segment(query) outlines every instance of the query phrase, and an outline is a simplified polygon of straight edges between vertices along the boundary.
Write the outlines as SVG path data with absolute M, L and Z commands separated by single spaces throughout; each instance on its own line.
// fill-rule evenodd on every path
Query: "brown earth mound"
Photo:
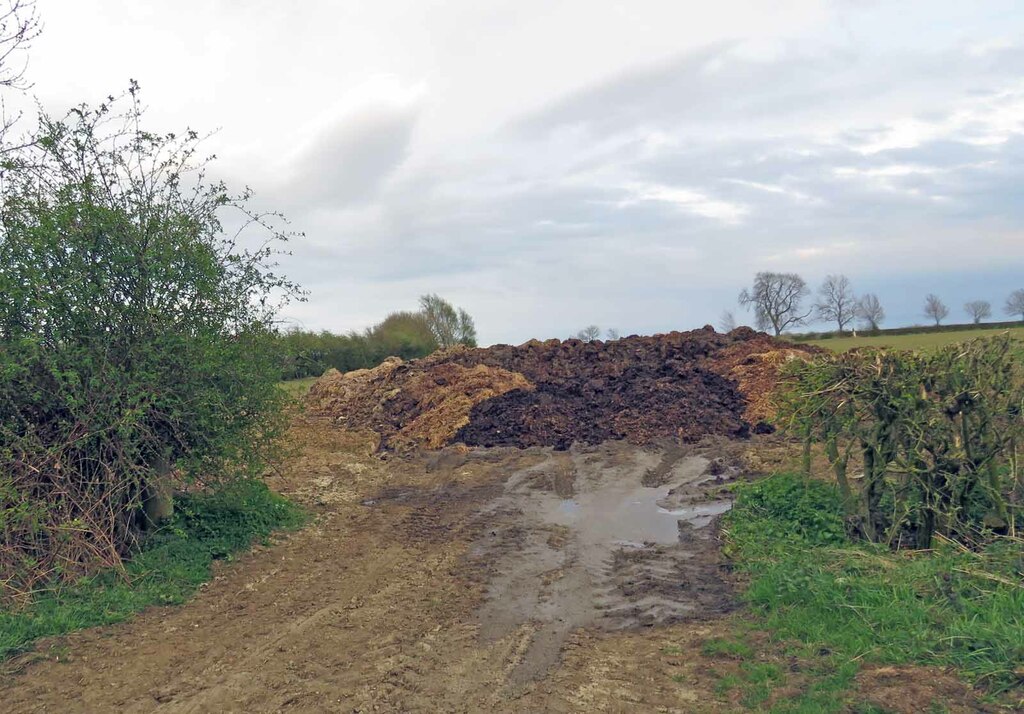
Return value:
M 311 412 L 336 418 L 349 428 L 368 428 L 380 434 L 382 448 L 404 451 L 419 446 L 434 449 L 446 445 L 460 428 L 468 423 L 470 410 L 478 402 L 496 397 L 511 390 L 530 390 L 534 387 L 520 374 L 482 365 L 467 367 L 452 363 L 420 364 L 404 362 L 394 356 L 375 368 L 357 370 L 343 374 L 331 369 L 312 386 L 305 401 Z
M 823 352 L 821 348 L 805 345 L 785 345 L 765 334 L 760 334 L 748 339 L 730 344 L 712 357 L 706 365 L 713 371 L 735 381 L 747 401 L 743 414 L 744 419 L 751 424 L 772 423 L 776 416 L 776 408 L 772 397 L 779 378 L 780 369 L 788 362 L 795 359 L 808 360 L 813 354 Z
M 407 364 L 393 358 L 373 370 L 326 374 L 312 389 L 307 401 L 313 412 L 337 417 L 352 427 L 367 427 L 381 434 L 382 448 L 407 449 L 418 445 L 434 449 L 457 440 L 469 445 L 550 446 L 565 448 L 575 441 L 592 444 L 619 438 L 641 445 L 665 438 L 692 442 L 710 434 L 742 438 L 772 414 L 768 396 L 777 379 L 778 366 L 795 355 L 813 351 L 743 327 L 723 335 L 708 327 L 698 330 L 643 337 L 630 337 L 610 342 L 570 340 L 531 341 L 519 346 L 499 345 L 488 348 L 445 350 Z

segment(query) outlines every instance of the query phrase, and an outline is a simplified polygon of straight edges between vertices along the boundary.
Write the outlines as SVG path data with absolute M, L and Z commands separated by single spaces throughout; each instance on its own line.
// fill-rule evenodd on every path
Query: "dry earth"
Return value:
M 299 420 L 293 430 L 295 452 L 271 484 L 318 513 L 313 525 L 219 568 L 215 579 L 186 607 L 150 609 L 127 624 L 83 632 L 43 643 L 35 653 L 9 665 L 13 673 L 0 680 L 0 699 L 6 712 L 259 712 L 263 711 L 412 712 L 710 712 L 738 710 L 737 703 L 714 692 L 714 670 L 731 666 L 699 655 L 702 641 L 725 632 L 733 599 L 710 522 L 728 505 L 714 496 L 736 463 L 727 446 L 687 450 L 613 442 L 566 451 L 451 448 L 418 456 L 383 459 L 374 455 L 375 439 L 339 431 L 320 422 Z M 892 674 L 864 677 L 886 687 L 888 705 L 901 712 Z M 928 692 L 915 691 L 908 708 L 927 700 Z M 949 678 L 937 675 L 925 686 L 950 686 Z M 960 685 L 946 700 L 966 696 Z

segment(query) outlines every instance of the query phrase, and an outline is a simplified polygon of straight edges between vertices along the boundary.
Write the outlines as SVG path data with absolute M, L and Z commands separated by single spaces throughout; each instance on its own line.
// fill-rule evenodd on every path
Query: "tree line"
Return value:
M 476 347 L 476 330 L 473 318 L 463 309 L 457 308 L 436 294 L 431 294 L 420 297 L 420 310 L 394 312 L 376 325 L 362 332 L 354 331 L 344 334 L 293 329 L 282 332 L 277 341 L 281 359 L 283 379 L 292 379 L 319 375 L 330 368 L 346 371 L 375 366 L 391 355 L 411 359 L 425 356 L 440 348 L 447 348 L 459 345 Z
M 753 311 L 758 328 L 779 335 L 784 331 L 816 321 L 834 323 L 840 335 L 858 320 L 867 331 L 877 331 L 887 315 L 877 295 L 868 292 L 857 297 L 849 279 L 841 274 L 827 276 L 810 301 L 811 289 L 799 274 L 763 271 L 756 274 L 752 287 L 742 290 L 737 301 L 741 306 Z M 922 314 L 938 325 L 951 314 L 948 306 L 934 293 L 925 297 Z M 975 325 L 992 316 L 992 304 L 984 300 L 971 300 L 964 305 L 964 310 Z M 1024 288 L 1012 292 L 1006 299 L 1003 309 L 1008 316 L 1019 316 L 1024 322 Z M 722 316 L 726 327 L 734 327 L 734 321 L 729 311 Z

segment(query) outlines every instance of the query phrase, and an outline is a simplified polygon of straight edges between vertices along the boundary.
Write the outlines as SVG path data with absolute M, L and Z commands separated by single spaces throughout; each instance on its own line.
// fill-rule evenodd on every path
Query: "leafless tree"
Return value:
M 804 324 L 814 308 L 804 311 L 803 302 L 809 293 L 806 283 L 799 275 L 792 273 L 758 272 L 752 290 L 744 289 L 740 294 L 738 299 L 741 306 L 748 308 L 753 307 L 758 328 L 762 330 L 772 329 L 777 337 L 783 330 Z
M 601 333 L 599 326 L 595 325 L 590 325 L 577 333 L 575 338 L 585 342 L 590 342 L 598 339 Z
M 619 331 L 615 328 L 609 328 L 606 332 L 606 336 L 607 340 L 612 341 L 620 339 L 620 335 Z
M 24 79 L 27 66 L 27 51 L 43 29 L 37 12 L 35 0 L 0 0 L 0 89 L 25 91 L 31 85 Z M 19 118 L 20 114 L 8 115 L 3 96 L 0 94 L 0 138 L 4 137 Z M 0 145 L 0 154 L 13 149 Z
M 1024 320 L 1024 289 L 1019 289 L 1012 292 L 1007 299 L 1004 309 L 1005 313 L 1010 316 L 1020 315 L 1023 322 Z
M 880 324 L 885 320 L 885 312 L 877 296 L 872 293 L 867 293 L 858 300 L 856 307 L 856 316 L 864 322 L 871 331 L 878 331 Z
M 991 305 L 988 301 L 978 300 L 967 302 L 964 306 L 965 311 L 972 319 L 974 324 L 978 324 L 984 319 L 991 317 L 992 314 Z
M 855 316 L 856 300 L 850 282 L 846 276 L 841 275 L 828 275 L 818 291 L 818 297 L 814 307 L 818 318 L 824 321 L 836 322 L 839 333 L 843 332 L 848 324 L 852 322 Z
M 949 315 L 949 308 L 943 303 L 939 297 L 933 294 L 929 294 L 926 299 L 924 315 L 934 320 L 936 326 L 940 325 L 942 320 Z
M 27 90 L 28 86 L 24 78 L 27 65 L 27 58 L 23 56 L 41 32 L 42 26 L 36 10 L 35 0 L 5 0 L 0 6 L 0 86 Z
M 724 310 L 720 316 L 719 325 L 720 332 L 726 333 L 730 332 L 736 328 L 736 321 L 733 313 L 729 310 Z

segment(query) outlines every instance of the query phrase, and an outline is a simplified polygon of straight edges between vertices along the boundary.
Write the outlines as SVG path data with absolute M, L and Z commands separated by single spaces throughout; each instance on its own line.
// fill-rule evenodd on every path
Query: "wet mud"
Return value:
M 292 427 L 290 458 L 270 480 L 272 487 L 307 506 L 317 517 L 308 527 L 216 567 L 214 578 L 184 607 L 151 608 L 127 622 L 45 641 L 0 668 L 0 694 L 5 712 L 486 712 L 496 714 L 527 712 L 733 712 L 739 703 L 718 691 L 712 671 L 734 671 L 738 663 L 704 658 L 701 643 L 730 631 L 720 614 L 735 603 L 716 547 L 715 514 L 729 505 L 719 496 L 722 483 L 742 473 L 738 442 L 712 442 L 695 449 L 671 444 L 642 447 L 616 442 L 557 451 L 552 448 L 445 449 L 411 456 L 379 458 L 376 434 L 340 431 L 333 422 L 301 419 Z M 917 674 L 881 677 L 889 704 L 896 684 Z M 914 690 L 915 702 L 928 701 L 926 693 Z
M 592 447 L 578 446 L 567 452 L 548 451 L 541 462 L 517 471 L 505 482 L 503 492 L 480 513 L 490 526 L 471 548 L 470 558 L 487 567 L 489 574 L 485 600 L 477 616 L 483 641 L 500 639 L 525 624 L 533 632 L 520 660 L 510 674 L 510 686 L 521 686 L 543 675 L 557 660 L 567 636 L 577 628 L 590 627 L 608 631 L 658 626 L 728 611 L 733 602 L 710 522 L 729 507 L 728 500 L 709 500 L 709 459 L 670 448 L 636 448 L 619 442 Z M 646 476 L 664 470 L 657 486 L 644 485 Z

